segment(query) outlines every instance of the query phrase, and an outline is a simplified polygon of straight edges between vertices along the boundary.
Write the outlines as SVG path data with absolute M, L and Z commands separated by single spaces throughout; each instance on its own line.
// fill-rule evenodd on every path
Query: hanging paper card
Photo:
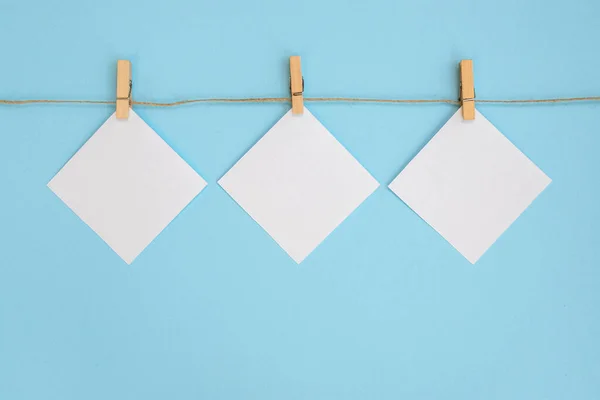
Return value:
M 299 264 L 310 253 L 379 186 L 377 182 L 305 107 L 303 115 L 293 115 L 291 110 L 279 121 L 220 179 L 219 183 L 230 196 Z
M 465 122 L 459 109 L 453 116 L 396 178 L 389 186 L 392 191 L 448 241 L 471 262 L 475 263 L 496 240 L 545 188 L 552 181 L 488 121 L 484 116 L 477 112 L 474 120 Z
M 128 263 L 132 262 L 144 249 L 186 206 L 207 185 L 203 179 L 131 109 L 128 120 L 117 120 L 114 113 L 68 162 L 48 184 L 49 188 L 88 225 L 121 257 Z

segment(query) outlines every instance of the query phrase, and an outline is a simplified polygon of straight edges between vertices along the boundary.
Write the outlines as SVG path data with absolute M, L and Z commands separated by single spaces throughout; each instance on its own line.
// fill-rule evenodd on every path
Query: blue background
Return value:
M 457 108 L 447 105 L 385 105 L 309 104 L 310 109 L 383 185 L 298 267 L 215 183 L 286 111 L 287 104 L 195 105 L 169 109 L 135 109 L 210 184 L 129 267 L 45 186 L 48 181 L 114 110 L 114 106 L 0 106 L 0 400 L 162 399 L 478 399 L 600 399 L 600 266 L 598 189 L 600 104 L 515 106 L 481 105 L 479 109 L 554 181 L 474 267 L 387 189 L 387 185 Z M 457 61 L 473 57 L 479 98 L 536 98 L 600 94 L 600 3 L 594 0 L 484 1 L 480 0 L 258 1 L 63 0 L 59 2 L 0 0 L 0 98 L 114 99 L 116 59 L 132 60 L 135 100 L 166 101 L 195 97 L 288 96 L 288 56 L 302 55 L 307 96 L 356 96 L 390 98 L 457 98 Z

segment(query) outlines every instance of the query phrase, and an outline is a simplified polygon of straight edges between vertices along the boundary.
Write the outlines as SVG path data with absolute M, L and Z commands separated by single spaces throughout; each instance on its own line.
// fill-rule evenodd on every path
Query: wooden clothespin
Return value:
M 303 114 L 303 100 L 304 82 L 301 70 L 301 61 L 300 56 L 290 56 L 290 85 L 292 105 L 292 113 L 296 115 Z
M 117 86 L 116 109 L 116 119 L 128 119 L 129 114 L 129 110 L 131 106 L 132 73 L 131 70 L 131 62 L 127 60 L 118 60 L 117 65 Z
M 475 120 L 475 94 L 473 72 L 473 64 L 472 60 L 462 60 L 460 63 L 460 99 L 462 110 L 463 120 Z

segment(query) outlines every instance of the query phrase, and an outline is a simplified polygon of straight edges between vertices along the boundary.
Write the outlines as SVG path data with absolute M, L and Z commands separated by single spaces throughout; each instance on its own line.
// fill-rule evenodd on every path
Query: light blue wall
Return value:
M 309 108 L 383 185 L 299 267 L 215 183 L 286 110 L 286 105 L 200 105 L 169 109 L 135 108 L 138 113 L 210 183 L 203 193 L 128 267 L 46 187 L 46 183 L 114 110 L 109 106 L 0 106 L 0 400 L 308 399 L 583 400 L 600 399 L 600 248 L 599 244 L 600 104 L 525 106 L 480 105 L 480 111 L 554 180 L 550 186 L 474 267 L 385 187 L 456 109 L 452 106 L 313 104 Z M 481 98 L 522 98 L 600 94 L 600 3 L 595 0 L 512 0 L 230 1 L 154 0 L 52 1 L 0 0 L 0 98 L 114 99 L 116 59 L 132 59 L 135 99 L 160 101 L 213 96 L 287 96 L 289 55 L 302 55 L 307 96 L 354 96 L 396 98 L 456 98 L 458 60 L 474 58 L 477 95 Z

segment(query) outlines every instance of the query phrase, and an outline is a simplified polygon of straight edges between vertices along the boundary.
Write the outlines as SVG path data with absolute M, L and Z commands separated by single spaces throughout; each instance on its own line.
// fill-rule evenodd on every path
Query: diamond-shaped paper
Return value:
M 477 111 L 475 120 L 464 121 L 459 109 L 388 187 L 471 262 L 475 263 L 496 240 L 545 188 L 551 181 L 544 173 Z
M 49 183 L 48 187 L 113 249 L 121 257 L 128 263 L 132 262 L 144 249 L 187 205 L 206 185 L 205 181 L 154 131 L 135 112 L 131 111 L 128 120 L 117 120 L 114 113 L 67 163 Z
M 226 192 L 298 263 L 311 253 L 320 243 L 378 187 L 378 183 L 305 107 L 303 115 L 293 115 L 291 110 L 273 126 L 218 182 Z

